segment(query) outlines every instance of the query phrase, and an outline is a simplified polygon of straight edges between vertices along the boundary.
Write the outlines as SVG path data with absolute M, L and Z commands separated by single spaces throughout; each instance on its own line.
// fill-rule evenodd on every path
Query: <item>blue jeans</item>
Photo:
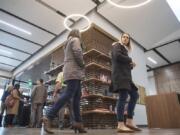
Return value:
M 119 122 L 123 122 L 124 120 L 124 112 L 125 104 L 127 103 L 128 93 L 130 97 L 130 99 L 128 105 L 128 114 L 127 118 L 130 119 L 132 119 L 133 118 L 135 106 L 137 101 L 139 97 L 138 91 L 136 90 L 130 90 L 122 89 L 124 90 L 119 90 L 119 99 L 117 103 L 117 118 Z
M 70 80 L 66 81 L 67 85 L 65 92 L 61 94 L 58 100 L 57 101 L 49 111 L 47 114 L 47 117 L 50 119 L 52 119 L 56 117 L 56 115 L 61 108 L 67 103 L 71 100 L 72 100 L 72 104 L 73 112 L 74 113 L 73 116 L 75 122 L 81 122 L 82 120 L 80 114 L 80 106 L 81 90 L 81 81 L 79 80 L 77 80 L 73 79 L 75 80 Z

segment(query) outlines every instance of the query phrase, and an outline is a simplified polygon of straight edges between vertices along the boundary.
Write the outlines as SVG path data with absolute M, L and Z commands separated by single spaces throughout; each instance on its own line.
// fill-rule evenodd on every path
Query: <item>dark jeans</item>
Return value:
M 135 106 L 137 101 L 139 97 L 138 91 L 133 89 L 131 90 L 127 90 L 123 89 L 125 90 L 120 90 L 119 93 L 119 99 L 117 105 L 117 118 L 119 122 L 123 122 L 124 120 L 124 112 L 125 104 L 127 103 L 126 101 L 129 93 L 130 99 L 128 105 L 128 113 L 127 118 L 131 119 L 133 118 Z
M 68 80 L 67 82 L 66 80 L 67 86 L 65 92 L 62 94 L 60 96 L 58 100 L 49 111 L 47 114 L 47 116 L 49 119 L 53 119 L 61 108 L 67 103 L 71 100 L 72 100 L 72 104 L 73 112 L 74 113 L 73 116 L 75 122 L 81 122 L 82 120 L 81 121 L 80 110 L 80 106 L 81 90 L 81 81 L 79 80 Z

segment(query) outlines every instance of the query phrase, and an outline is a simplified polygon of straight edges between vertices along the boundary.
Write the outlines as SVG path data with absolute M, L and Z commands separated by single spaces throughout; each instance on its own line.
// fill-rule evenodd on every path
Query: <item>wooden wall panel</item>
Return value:
M 180 100 L 178 96 L 180 96 L 180 95 L 174 92 L 172 93 L 170 93 L 162 94 L 154 96 L 150 96 L 146 97 L 146 109 L 147 113 L 148 123 L 149 128 L 180 128 Z
M 155 79 L 157 91 L 160 95 L 162 93 L 175 92 L 173 91 L 178 92 L 180 92 L 180 63 L 167 67 L 163 67 L 165 68 L 158 69 L 154 71 Z

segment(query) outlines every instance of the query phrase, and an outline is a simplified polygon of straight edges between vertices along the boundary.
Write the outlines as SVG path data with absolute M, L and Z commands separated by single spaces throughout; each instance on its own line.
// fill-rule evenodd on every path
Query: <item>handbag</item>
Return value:
M 6 97 L 5 104 L 7 107 L 12 108 L 14 106 L 15 102 L 15 100 L 12 94 L 10 94 L 10 95 Z

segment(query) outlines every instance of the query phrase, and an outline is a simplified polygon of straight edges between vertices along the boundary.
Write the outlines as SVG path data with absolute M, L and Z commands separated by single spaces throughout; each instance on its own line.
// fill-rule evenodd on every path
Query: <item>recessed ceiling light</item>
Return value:
M 128 9 L 140 7 L 145 5 L 152 1 L 153 0 L 147 0 L 141 3 L 135 4 L 137 5 L 132 5 L 128 6 L 117 4 L 111 0 L 107 0 L 107 2 L 108 2 L 112 5 L 119 8 L 123 8 Z
M 153 58 L 149 57 L 147 59 L 154 64 L 157 64 L 157 60 L 156 62 Z
M 1 20 L 0 19 L 0 23 L 15 29 L 26 34 L 31 35 L 32 35 L 32 33 L 26 30 L 16 26 L 5 21 Z
M 79 17 L 83 18 L 88 22 L 88 26 L 86 28 L 79 30 L 82 32 L 83 32 L 89 29 L 91 25 L 91 22 L 88 17 L 85 16 L 80 14 L 74 14 L 67 16 L 64 21 L 64 24 L 65 28 L 69 30 L 69 31 L 73 30 L 67 25 L 67 22 L 70 18 L 75 17 Z
M 5 50 L 2 50 L 1 48 L 0 52 L 1 52 L 5 54 L 12 55 L 13 53 L 9 51 Z
M 166 0 L 172 10 L 179 21 L 180 23 L 180 0 Z

